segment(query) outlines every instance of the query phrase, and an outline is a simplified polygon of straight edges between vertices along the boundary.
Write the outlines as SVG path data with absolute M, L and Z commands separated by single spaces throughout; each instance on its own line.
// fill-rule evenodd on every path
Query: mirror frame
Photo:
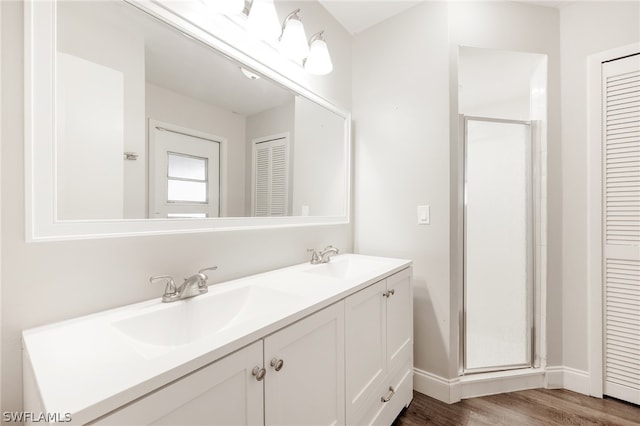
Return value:
M 204 43 L 227 57 L 344 118 L 345 164 L 345 213 L 340 216 L 237 217 L 197 219 L 158 219 L 58 220 L 56 197 L 56 99 L 55 76 L 56 46 L 56 1 L 26 0 L 24 4 L 25 68 L 25 234 L 28 242 L 170 234 L 339 224 L 349 224 L 351 201 L 351 117 L 349 113 L 308 89 L 308 78 L 300 66 L 281 57 L 273 47 L 263 43 L 252 51 L 246 39 L 244 28 L 237 21 L 220 15 L 211 19 L 213 15 L 189 10 L 195 7 L 204 7 L 198 2 L 182 2 L 154 0 L 121 0 L 157 18 L 188 36 Z

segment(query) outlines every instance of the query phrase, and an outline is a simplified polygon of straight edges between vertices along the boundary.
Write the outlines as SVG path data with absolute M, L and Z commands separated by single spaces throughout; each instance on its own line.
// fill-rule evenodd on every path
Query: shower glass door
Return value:
M 465 117 L 465 169 L 464 256 L 464 373 L 471 373 L 529 367 L 532 361 L 533 288 L 533 230 L 531 125 L 527 122 L 470 117 Z

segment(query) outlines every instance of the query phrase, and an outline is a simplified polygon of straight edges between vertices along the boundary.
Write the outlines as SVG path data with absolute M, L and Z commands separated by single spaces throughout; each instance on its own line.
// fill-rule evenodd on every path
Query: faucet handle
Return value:
M 159 280 L 166 280 L 167 283 L 165 287 L 165 291 L 163 295 L 163 298 L 174 296 L 177 294 L 177 289 L 174 281 L 172 277 L 168 275 L 162 275 L 158 276 L 152 276 L 149 278 L 149 282 L 152 283 Z
M 208 276 L 203 272 L 208 271 L 214 271 L 218 269 L 218 267 L 217 266 L 214 266 L 210 267 L 204 268 L 198 271 L 198 274 L 200 274 L 202 278 L 201 286 L 205 286 L 207 285 L 206 281 L 208 280 Z
M 320 258 L 317 250 L 310 248 L 309 249 L 308 247 L 307 252 L 312 252 L 311 264 L 316 264 L 320 262 Z
M 339 254 L 339 249 L 331 245 L 329 245 L 322 251 L 325 252 L 326 252 L 330 250 L 335 250 L 335 254 Z

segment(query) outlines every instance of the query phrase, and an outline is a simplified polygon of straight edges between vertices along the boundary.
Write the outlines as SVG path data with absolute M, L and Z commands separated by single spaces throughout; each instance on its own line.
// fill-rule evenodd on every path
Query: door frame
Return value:
M 156 165 L 154 160 L 156 147 L 154 127 L 161 127 L 169 131 L 183 134 L 197 138 L 211 141 L 219 144 L 219 213 L 219 217 L 227 217 L 227 195 L 228 191 L 227 172 L 227 160 L 228 142 L 226 138 L 170 123 L 148 118 L 147 134 L 148 142 L 148 149 L 149 153 L 148 157 L 147 190 L 147 217 L 152 218 L 151 214 L 155 201 L 155 182 L 154 178 Z
M 603 134 L 602 123 L 602 63 L 621 58 L 640 52 L 640 43 L 635 43 L 593 54 L 588 57 L 587 84 L 587 155 L 588 159 L 587 170 L 587 262 L 588 266 L 587 275 L 589 303 L 588 308 L 589 390 L 591 396 L 602 398 L 604 385 L 603 328 L 603 274 L 602 259 L 603 251 L 602 176 L 602 138 Z
M 538 207 L 536 184 L 538 177 L 536 173 L 537 153 L 537 142 L 538 122 L 530 120 L 520 120 L 483 117 L 459 114 L 459 125 L 462 147 L 460 159 L 462 172 L 461 179 L 461 193 L 462 199 L 461 216 L 462 230 L 460 254 L 462 263 L 461 288 L 460 346 L 459 375 L 463 375 L 530 368 L 538 366 L 538 324 L 536 320 L 536 314 L 539 302 L 537 298 L 537 248 L 538 244 L 537 237 L 538 225 L 536 220 Z M 526 220 L 528 240 L 527 249 L 527 294 L 529 300 L 527 304 L 528 330 L 529 336 L 528 343 L 529 347 L 527 363 L 510 365 L 495 366 L 467 369 L 467 336 L 466 317 L 467 295 L 466 285 L 467 271 L 467 206 L 466 202 L 467 180 L 467 160 L 468 144 L 467 135 L 468 121 L 478 121 L 511 124 L 519 124 L 528 126 L 527 143 L 527 216 Z

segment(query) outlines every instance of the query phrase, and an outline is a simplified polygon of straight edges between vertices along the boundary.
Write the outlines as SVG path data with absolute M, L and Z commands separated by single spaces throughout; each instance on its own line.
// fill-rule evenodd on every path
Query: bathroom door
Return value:
M 604 328 L 604 394 L 640 405 L 640 53 L 625 58 L 604 63 L 602 67 L 603 119 L 603 198 L 602 202 L 603 222 L 603 261 L 602 265 L 604 286 L 603 298 Z
M 464 346 L 463 371 L 467 373 L 501 370 L 531 366 L 532 358 L 533 290 L 532 159 L 530 123 L 526 122 L 470 117 L 465 117 L 464 260 Z

